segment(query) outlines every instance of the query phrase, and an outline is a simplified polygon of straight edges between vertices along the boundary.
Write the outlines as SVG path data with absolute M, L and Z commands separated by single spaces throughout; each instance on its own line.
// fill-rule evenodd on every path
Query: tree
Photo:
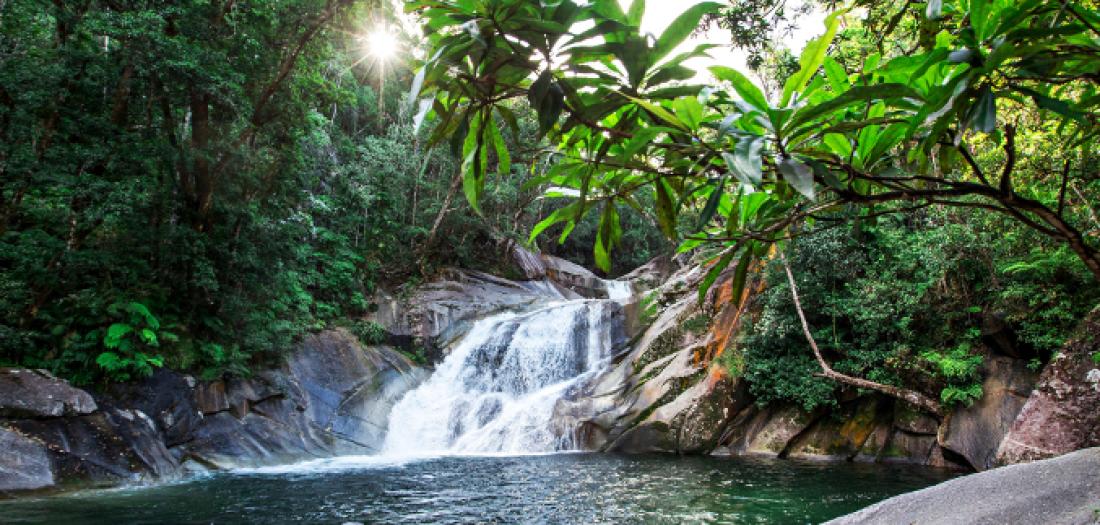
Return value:
M 736 283 L 742 285 L 754 260 L 767 255 L 769 246 L 805 233 L 818 221 L 851 221 L 938 205 L 994 210 L 1067 245 L 1096 278 L 1100 280 L 1100 251 L 1081 231 L 1090 205 L 1066 191 L 1080 182 L 1096 193 L 1097 84 L 1100 77 L 1100 15 L 1094 6 L 1064 2 L 983 0 L 929 3 L 921 21 L 932 30 L 911 51 L 887 58 L 875 52 L 852 71 L 828 55 L 846 10 L 828 16 L 824 35 L 808 43 L 799 60 L 800 70 L 785 81 L 781 94 L 771 100 L 742 73 L 719 65 L 710 70 L 723 84 L 707 87 L 683 84 L 695 75 L 679 62 L 706 53 L 706 46 L 672 55 L 703 18 L 722 7 L 714 2 L 693 5 L 656 37 L 643 36 L 638 28 L 646 4 L 636 0 L 624 11 L 617 0 L 596 0 L 584 6 L 568 0 L 537 5 L 516 0 L 412 1 L 428 29 L 432 47 L 412 89 L 437 116 L 433 143 L 449 137 L 462 158 L 465 194 L 475 209 L 500 136 L 496 115 L 509 122 L 503 103 L 525 97 L 538 112 L 542 129 L 556 145 L 544 153 L 555 164 L 543 180 L 556 189 L 549 195 L 569 200 L 532 230 L 532 239 L 552 225 L 566 223 L 563 238 L 584 215 L 598 212 L 600 225 L 594 248 L 595 262 L 605 269 L 622 234 L 618 211 L 625 206 L 651 213 L 666 236 L 681 242 L 679 250 L 705 249 L 715 255 L 699 296 L 732 264 Z M 1064 168 L 1055 175 L 1020 169 L 1020 152 L 1049 144 Z M 642 207 L 638 195 L 651 194 L 654 205 Z

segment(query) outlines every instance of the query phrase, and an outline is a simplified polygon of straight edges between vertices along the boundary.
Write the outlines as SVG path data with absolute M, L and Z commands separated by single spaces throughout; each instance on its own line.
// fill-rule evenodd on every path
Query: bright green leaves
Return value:
M 780 103 L 784 106 L 788 105 L 796 92 L 802 92 L 824 62 L 828 50 L 839 28 L 840 17 L 847 12 L 847 8 L 832 13 L 825 19 L 826 32 L 821 36 L 810 41 L 805 47 L 799 60 L 800 70 L 785 83 Z
M 609 199 L 605 202 L 604 209 L 601 215 L 594 251 L 595 262 L 602 271 L 609 272 L 611 268 L 611 260 L 610 255 L 613 248 L 619 244 L 622 234 L 620 219 L 613 200 Z
M 764 113 L 770 107 L 762 91 L 750 80 L 743 74 L 733 69 L 723 66 L 714 66 L 709 69 L 719 80 L 725 81 L 730 83 L 738 95 L 753 109 Z
M 144 304 L 138 302 L 115 303 L 108 308 L 109 313 L 122 319 L 107 328 L 102 340 L 103 347 L 109 350 L 99 354 L 96 359 L 96 364 L 114 381 L 127 381 L 135 376 L 144 377 L 152 375 L 154 368 L 163 366 L 164 362 L 162 357 L 156 356 L 149 352 L 160 346 L 158 332 L 167 341 L 177 341 L 177 336 L 167 332 L 160 332 L 160 322 Z
M 723 6 L 716 2 L 703 2 L 692 6 L 678 16 L 673 21 L 658 38 L 649 56 L 650 64 L 654 64 L 664 58 L 677 47 L 692 33 L 697 29 L 703 16 L 709 13 L 715 12 Z M 645 0 L 635 0 L 636 4 Z

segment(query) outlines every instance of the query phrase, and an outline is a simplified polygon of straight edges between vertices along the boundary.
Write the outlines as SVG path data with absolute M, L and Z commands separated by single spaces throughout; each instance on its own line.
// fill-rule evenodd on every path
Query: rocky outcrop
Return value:
M 925 525 L 967 523 L 972 524 L 1084 524 L 1100 522 L 1100 460 L 1100 449 L 1093 448 L 1075 452 L 1054 459 L 1004 467 L 954 479 L 932 487 L 888 499 L 850 515 L 827 522 L 836 525 L 907 523 Z
M 550 300 L 574 299 L 581 296 L 551 280 L 512 281 L 479 272 L 453 269 L 443 272 L 441 279 L 416 288 L 409 296 L 401 298 L 382 293 L 374 299 L 377 309 L 369 319 L 384 326 L 392 342 L 407 346 L 417 346 L 426 349 L 432 362 L 440 360 L 452 344 L 466 334 L 475 321 L 494 314 L 509 311 L 523 311 Z
M 86 392 L 72 387 L 66 382 L 55 377 L 43 370 L 31 370 L 15 368 L 0 369 L 0 417 L 17 418 L 43 418 L 84 415 L 95 411 L 97 407 L 91 395 Z
M 347 453 L 374 453 L 381 447 L 389 411 L 398 398 L 421 381 L 427 374 L 389 347 L 362 347 L 348 332 L 336 330 L 307 337 L 281 367 L 258 372 L 249 378 L 207 382 L 162 369 L 143 381 L 110 387 L 96 399 L 58 379 L 29 370 L 5 370 L 0 376 L 0 392 L 15 392 L 18 385 L 47 385 L 38 395 L 19 400 L 19 409 L 6 411 L 0 421 L 0 445 L 12 452 L 0 455 L 0 492 L 55 488 L 70 485 L 103 484 L 173 479 L 188 471 L 277 464 Z M 16 403 L 3 396 L 5 407 Z
M 1074 336 L 1045 368 L 1034 390 L 1030 395 L 997 452 L 997 462 L 1012 463 L 1052 457 L 1086 447 L 1100 446 L 1100 363 L 1095 362 L 1093 356 L 1100 352 L 1100 309 L 1096 309 L 1088 316 Z
M 1030 371 L 1022 360 L 994 356 L 987 358 L 985 365 L 982 397 L 969 406 L 960 408 L 947 415 L 939 429 L 939 445 L 962 457 L 976 470 L 981 471 L 995 466 L 998 448 L 1023 406 L 1036 380 L 1037 373 Z

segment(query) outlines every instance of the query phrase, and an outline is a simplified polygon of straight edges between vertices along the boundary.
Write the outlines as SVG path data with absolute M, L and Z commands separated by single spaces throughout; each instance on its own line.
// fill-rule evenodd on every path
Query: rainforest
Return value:
M 0 0 L 0 448 L 0 521 L 15 523 L 821 523 L 1094 523 L 1100 521 L 1100 113 L 1100 3 L 1060 0 L 537 0 Z

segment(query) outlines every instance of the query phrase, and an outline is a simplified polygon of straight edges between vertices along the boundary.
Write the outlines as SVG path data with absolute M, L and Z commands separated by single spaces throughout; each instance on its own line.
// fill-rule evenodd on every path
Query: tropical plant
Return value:
M 696 75 L 681 62 L 706 53 L 707 46 L 674 53 L 702 20 L 722 6 L 712 2 L 693 5 L 652 38 L 639 30 L 646 2 L 635 0 L 625 10 L 618 0 L 531 2 L 516 0 L 421 0 L 406 5 L 422 17 L 431 46 L 409 98 L 422 97 L 420 119 L 430 112 L 437 116 L 431 143 L 448 139 L 462 159 L 463 185 L 468 200 L 477 211 L 488 173 L 509 173 L 498 121 L 511 123 L 509 101 L 526 98 L 539 115 L 540 130 L 554 142 L 543 154 L 554 165 L 541 180 L 554 188 L 547 196 L 568 200 L 532 230 L 531 240 L 554 224 L 564 223 L 563 240 L 583 217 L 593 212 L 600 216 L 593 257 L 600 268 L 610 268 L 610 254 L 622 238 L 620 211 L 624 206 L 652 213 L 665 236 L 680 242 L 680 251 L 702 248 L 714 256 L 699 296 L 732 264 L 736 288 L 742 287 L 753 261 L 770 253 L 769 246 L 799 236 L 821 221 L 859 220 L 938 205 L 993 210 L 1064 244 L 1100 280 L 1100 251 L 1080 230 L 1089 205 L 1086 198 L 1073 199 L 1066 189 L 1085 176 L 1095 162 L 1100 54 L 1100 13 L 1091 5 L 1053 1 L 963 0 L 927 3 L 924 20 L 936 29 L 911 52 L 890 58 L 873 52 L 853 71 L 828 55 L 848 9 L 837 10 L 826 19 L 824 35 L 807 43 L 799 59 L 799 70 L 787 79 L 780 94 L 771 99 L 742 73 L 720 65 L 710 69 L 723 85 L 706 87 L 684 83 Z M 1062 169 L 1052 177 L 1017 172 L 1020 153 L 1052 139 Z M 940 404 L 919 394 L 834 372 L 821 356 L 803 316 L 805 333 L 826 376 L 912 400 L 937 413 Z M 653 206 L 642 206 L 639 194 L 651 194 Z M 792 295 L 798 292 L 788 267 Z

